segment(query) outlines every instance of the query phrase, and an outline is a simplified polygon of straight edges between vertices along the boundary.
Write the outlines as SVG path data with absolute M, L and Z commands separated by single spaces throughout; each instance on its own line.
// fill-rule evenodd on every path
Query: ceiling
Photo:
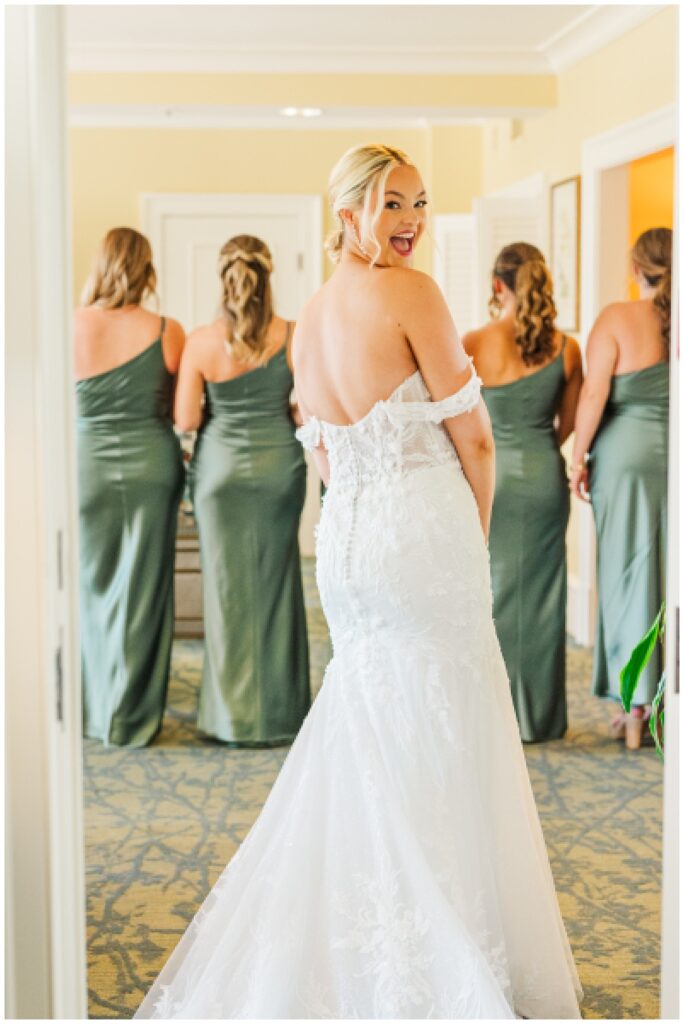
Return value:
M 556 72 L 612 40 L 662 9 L 662 5 L 458 5 L 272 5 L 253 3 L 249 5 L 182 6 L 170 5 L 67 6 L 67 42 L 70 69 L 79 71 L 320 72 L 539 74 Z

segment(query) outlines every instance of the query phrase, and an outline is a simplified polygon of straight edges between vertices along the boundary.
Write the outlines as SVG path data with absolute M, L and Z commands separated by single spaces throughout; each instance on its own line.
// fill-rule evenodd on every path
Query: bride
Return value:
M 330 197 L 337 226 L 327 245 L 339 267 L 304 309 L 294 340 L 295 385 L 306 424 L 297 433 L 328 483 L 317 540 L 317 579 L 335 650 L 322 687 L 257 822 L 206 900 L 141 1006 L 138 1018 L 578 1018 L 581 991 L 561 917 L 520 742 L 508 683 L 493 624 L 486 539 L 493 491 L 493 441 L 477 378 L 470 367 L 440 291 L 429 277 L 411 268 L 413 254 L 425 227 L 427 198 L 418 172 L 406 155 L 388 146 L 372 145 L 351 149 L 331 174 Z

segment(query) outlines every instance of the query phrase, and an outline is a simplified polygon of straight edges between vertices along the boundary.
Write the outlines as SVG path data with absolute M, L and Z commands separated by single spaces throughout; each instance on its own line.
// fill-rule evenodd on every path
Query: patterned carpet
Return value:
M 176 642 L 169 705 L 163 731 L 152 747 L 141 750 L 106 749 L 95 741 L 85 741 L 87 909 L 90 1018 L 129 1019 L 185 927 L 257 816 L 286 754 L 286 749 L 238 751 L 200 737 L 193 726 L 202 655 L 201 641 Z M 567 928 L 585 992 L 583 1016 L 596 1019 L 657 1018 L 659 981 L 659 898 L 662 779 L 661 764 L 652 748 L 630 753 L 607 736 L 608 707 L 587 696 L 591 653 L 577 648 L 568 650 L 570 730 L 565 740 L 526 747 L 527 760 Z M 329 654 L 329 643 L 309 564 L 305 564 L 305 574 L 314 684 L 318 688 Z

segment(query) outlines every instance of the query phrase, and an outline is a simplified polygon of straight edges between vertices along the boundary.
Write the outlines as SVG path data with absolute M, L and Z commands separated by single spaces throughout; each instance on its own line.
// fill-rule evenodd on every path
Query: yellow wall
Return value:
M 556 103 L 556 80 L 554 75 L 513 75 L 473 74 L 469 75 L 421 74 L 288 74 L 110 73 L 80 72 L 69 75 L 69 98 L 72 103 L 221 104 L 240 105 L 295 106 L 390 107 L 413 108 L 420 117 L 426 107 L 500 108 L 507 105 L 540 110 L 551 107 Z
M 544 170 L 553 182 L 581 173 L 581 147 L 584 140 L 674 102 L 677 94 L 677 8 L 670 6 L 607 46 L 585 58 L 558 76 L 558 104 L 554 111 L 524 120 L 521 133 L 513 140 L 510 121 L 498 121 L 484 129 L 483 188 L 486 194 Z
M 330 168 L 345 149 L 360 142 L 379 139 L 407 150 L 423 173 L 433 212 L 469 212 L 473 199 L 543 170 L 552 182 L 580 172 L 581 144 L 587 138 L 674 101 L 676 94 L 676 10 L 670 7 L 558 76 L 266 75 L 87 73 L 69 75 L 70 98 L 73 103 L 255 104 L 392 105 L 421 114 L 422 106 L 437 107 L 458 104 L 493 108 L 515 104 L 544 111 L 525 118 L 513 139 L 510 121 L 486 120 L 484 124 L 380 130 L 286 129 L 274 130 L 106 128 L 71 128 L 71 162 L 75 290 L 81 290 L 97 242 L 109 227 L 123 223 L 139 226 L 139 197 L 142 192 L 221 192 L 324 193 Z M 418 251 L 417 266 L 430 270 L 431 260 L 429 239 Z
M 629 243 L 631 247 L 641 233 L 653 227 L 673 227 L 674 187 L 674 148 L 670 148 L 632 162 L 629 166 Z M 629 298 L 638 298 L 638 285 L 631 279 L 629 285 Z
M 225 192 L 324 194 L 330 169 L 346 149 L 357 143 L 380 140 L 406 150 L 422 172 L 436 212 L 468 211 L 480 188 L 481 128 L 466 126 L 446 129 L 338 130 L 258 130 L 111 128 L 72 128 L 70 133 L 75 293 L 81 292 L 97 242 L 112 225 L 140 227 L 139 196 L 147 192 Z M 426 238 L 418 251 L 416 265 L 428 271 L 431 265 L 430 244 Z M 329 231 L 330 219 L 326 202 L 324 230 Z M 433 185 L 431 167 L 436 174 Z

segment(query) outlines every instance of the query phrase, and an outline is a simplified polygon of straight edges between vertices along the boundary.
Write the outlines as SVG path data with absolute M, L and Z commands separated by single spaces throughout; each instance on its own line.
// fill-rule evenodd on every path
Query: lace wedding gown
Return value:
M 324 441 L 332 471 L 317 538 L 317 581 L 335 649 L 324 683 L 254 827 L 214 887 L 138 1011 L 137 1017 L 166 1018 L 577 1018 L 581 991 L 556 899 L 554 885 L 526 769 L 508 683 L 492 620 L 488 557 L 474 498 L 442 420 L 471 410 L 478 401 L 480 382 L 475 376 L 455 395 L 434 403 L 418 371 L 360 421 L 348 428 L 310 419 L 297 435 L 308 449 Z

